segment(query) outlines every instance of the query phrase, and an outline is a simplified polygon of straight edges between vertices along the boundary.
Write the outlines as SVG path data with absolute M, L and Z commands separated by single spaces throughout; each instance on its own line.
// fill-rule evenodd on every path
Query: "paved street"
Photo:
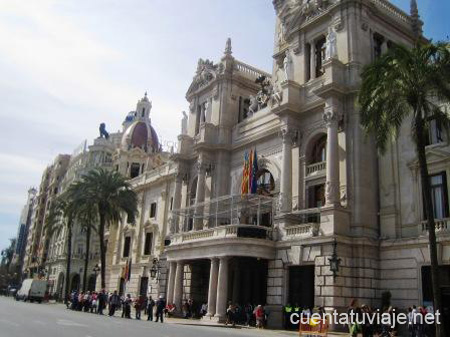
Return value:
M 264 335 L 271 336 L 295 336 L 297 333 L 287 332 L 264 331 L 253 329 L 245 329 L 221 327 L 188 325 L 171 323 L 159 323 L 124 319 L 117 317 L 100 316 L 92 314 L 67 310 L 64 306 L 55 304 L 41 304 L 17 302 L 10 298 L 0 297 L 0 337 L 22 337 L 26 336 L 41 337 L 134 337 L 150 336 L 173 337 L 177 336 L 190 337 L 199 337 L 206 336 L 222 337 L 235 336 L 252 337 Z

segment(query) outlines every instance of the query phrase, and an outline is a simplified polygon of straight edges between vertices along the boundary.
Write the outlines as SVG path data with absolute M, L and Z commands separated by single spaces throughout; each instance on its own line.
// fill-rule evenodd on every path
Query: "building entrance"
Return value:
M 312 309 L 314 306 L 314 273 L 315 265 L 309 265 L 307 266 L 293 266 L 289 268 L 289 287 L 288 302 L 293 306 L 298 306 L 302 308 L 308 308 Z

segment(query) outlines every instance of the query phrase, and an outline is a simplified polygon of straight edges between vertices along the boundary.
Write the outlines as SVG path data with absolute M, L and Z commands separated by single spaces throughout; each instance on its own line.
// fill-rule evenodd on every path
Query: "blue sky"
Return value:
M 85 139 L 91 140 L 97 136 L 99 123 L 105 122 L 109 131 L 118 130 L 127 112 L 134 109 L 137 101 L 147 91 L 153 103 L 151 115 L 152 123 L 163 140 L 174 140 L 179 132 L 181 111 L 188 108 L 184 96 L 195 71 L 198 57 L 217 60 L 221 57 L 227 37 L 232 37 L 234 57 L 267 71 L 271 70 L 275 16 L 271 0 L 115 0 L 39 0 L 33 1 L 11 0 L 0 2 L 0 107 L 0 121 L 2 128 L 0 137 L 0 249 L 8 245 L 8 239 L 16 234 L 20 213 L 29 186 L 38 186 L 43 168 L 59 153 L 70 153 Z M 419 9 L 425 24 L 426 35 L 436 40 L 443 39 L 450 34 L 447 15 L 450 11 L 450 0 L 419 0 Z M 393 3 L 409 12 L 409 0 L 392 0 Z

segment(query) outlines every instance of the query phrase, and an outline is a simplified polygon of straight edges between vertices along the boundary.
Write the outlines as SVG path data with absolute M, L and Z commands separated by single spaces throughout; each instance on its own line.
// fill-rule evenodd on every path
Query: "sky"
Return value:
M 150 116 L 154 127 L 163 141 L 174 141 L 180 130 L 181 111 L 188 109 L 185 95 L 196 69 L 199 57 L 218 61 L 222 55 L 227 37 L 232 39 L 233 55 L 240 60 L 270 72 L 272 61 L 275 14 L 271 0 L 36 0 L 32 1 L 14 0 L 0 0 L 0 250 L 8 245 L 8 239 L 16 235 L 21 210 L 25 202 L 29 187 L 39 185 L 42 172 L 58 153 L 71 153 L 86 138 L 90 144 L 98 134 L 98 125 L 104 121 L 109 132 L 118 131 L 127 113 L 135 108 L 137 101 L 147 92 L 153 106 Z M 445 39 L 450 33 L 447 15 L 450 11 L 450 0 L 418 0 L 420 14 L 425 24 L 425 35 L 436 40 Z M 409 11 L 409 0 L 392 0 L 402 9 Z

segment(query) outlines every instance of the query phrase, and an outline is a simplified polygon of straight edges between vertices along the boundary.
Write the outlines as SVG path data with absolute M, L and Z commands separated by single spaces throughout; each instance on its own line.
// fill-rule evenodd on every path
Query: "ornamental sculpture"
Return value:
M 101 123 L 99 127 L 99 129 L 100 137 L 98 138 L 102 138 L 109 139 L 109 134 L 106 130 L 106 126 L 105 123 Z
M 274 87 L 270 79 L 263 75 L 260 75 L 255 81 L 255 83 L 259 84 L 261 88 L 255 96 L 251 95 L 250 96 L 249 114 L 252 115 L 258 111 L 268 106 L 269 102 L 273 106 L 276 104 L 281 104 L 282 100 L 282 91 L 278 87 Z

